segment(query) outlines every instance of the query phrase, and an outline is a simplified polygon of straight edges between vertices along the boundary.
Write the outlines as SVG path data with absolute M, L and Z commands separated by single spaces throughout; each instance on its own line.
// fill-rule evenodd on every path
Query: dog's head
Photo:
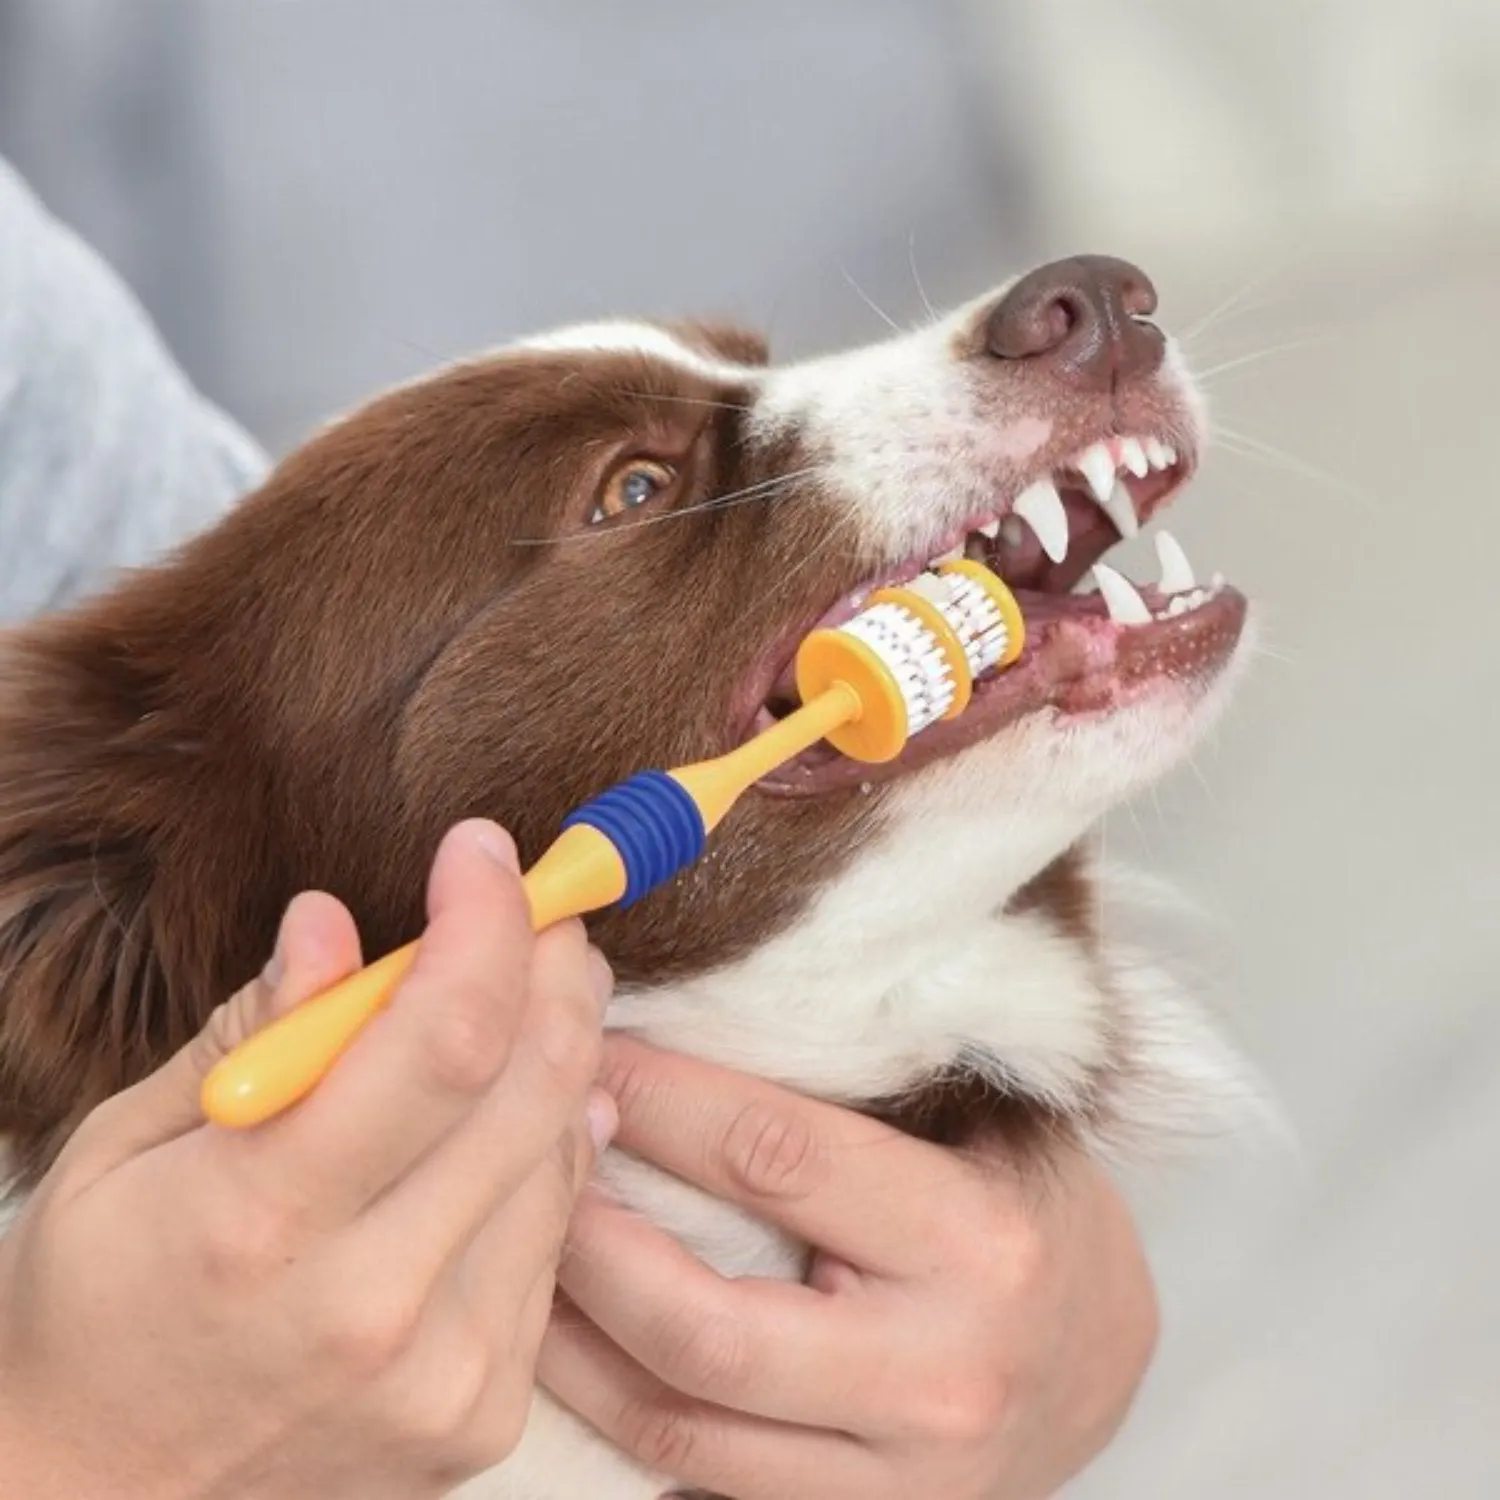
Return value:
M 445 826 L 471 813 L 501 819 L 535 859 L 569 809 L 616 778 L 724 751 L 785 707 L 785 668 L 809 627 L 853 610 L 863 593 L 957 547 L 982 555 L 1015 587 L 1030 625 L 1026 657 L 889 766 L 865 767 L 813 751 L 746 798 L 717 834 L 708 860 L 628 914 L 600 917 L 596 934 L 627 983 L 699 973 L 765 943 L 864 850 L 896 829 L 925 851 L 921 903 L 994 902 L 1043 869 L 1101 810 L 1179 757 L 1212 709 L 1244 625 L 1245 602 L 1230 588 L 1072 592 L 1119 535 L 1154 516 L 1195 468 L 1203 434 L 1198 402 L 1172 347 L 1151 320 L 1156 298 L 1143 273 L 1114 260 L 1083 258 L 1048 266 L 922 330 L 838 357 L 776 368 L 758 339 L 735 329 L 608 322 L 535 338 L 391 392 L 311 440 L 217 528 L 108 595 L 10 639 L 0 659 L 0 1124 L 35 1164 L 97 1099 L 155 1064 L 265 958 L 281 907 L 296 890 L 318 885 L 349 902 L 373 955 L 419 931 L 424 868 Z M 955 812 L 983 827 L 977 850 L 953 848 Z

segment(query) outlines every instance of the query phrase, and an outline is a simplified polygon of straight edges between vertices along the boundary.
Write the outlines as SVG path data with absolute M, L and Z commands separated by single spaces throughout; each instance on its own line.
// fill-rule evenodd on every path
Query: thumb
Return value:
M 352 917 L 337 899 L 320 892 L 306 892 L 293 899 L 283 918 L 273 953 L 264 970 L 213 1012 L 203 1030 L 161 1072 L 165 1073 L 180 1061 L 193 1086 L 195 1116 L 197 1085 L 214 1065 L 269 1022 L 359 968 L 361 960 L 360 940 Z
M 271 1020 L 348 975 L 361 965 L 360 941 L 352 916 L 337 899 L 317 891 L 297 895 L 284 914 L 273 956 L 263 971 L 214 1011 L 201 1031 L 158 1071 L 101 1106 L 94 1116 L 108 1118 L 88 1133 L 103 1149 L 109 1159 L 95 1158 L 99 1173 L 204 1124 L 199 1095 L 204 1077 L 217 1062 Z

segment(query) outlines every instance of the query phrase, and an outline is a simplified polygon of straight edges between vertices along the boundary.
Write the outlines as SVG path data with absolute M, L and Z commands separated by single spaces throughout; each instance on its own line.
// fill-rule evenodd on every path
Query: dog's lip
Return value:
M 1046 709 L 1065 718 L 1112 711 L 1156 690 L 1167 679 L 1188 684 L 1209 681 L 1223 669 L 1241 637 L 1249 603 L 1240 591 L 1225 584 L 1208 600 L 1188 613 L 1138 626 L 1120 626 L 1102 611 L 1071 613 L 1040 622 L 1032 631 L 1027 649 L 1014 667 L 977 683 L 970 705 L 956 718 L 936 724 L 912 738 L 897 759 L 881 764 L 860 763 L 825 746 L 780 768 L 757 784 L 766 794 L 804 798 L 841 790 L 868 789 L 968 748 L 1027 715 Z M 1143 598 L 1152 605 L 1154 591 L 1142 588 Z
M 1007 516 L 1014 499 L 1038 478 L 1053 475 L 1068 465 L 1067 457 L 1049 453 L 1039 456 L 1027 473 L 1015 477 L 1007 496 L 996 505 L 933 537 L 924 550 L 892 565 L 869 572 L 821 612 L 803 617 L 758 659 L 735 694 L 732 721 L 735 744 L 743 741 L 765 726 L 761 713 L 772 695 L 795 696 L 795 655 L 805 637 L 817 629 L 836 627 L 859 612 L 872 592 L 909 581 L 928 568 L 933 560 L 991 518 Z M 1029 580 L 1040 586 L 1035 592 L 1065 596 L 1122 537 L 1093 500 L 1078 502 L 1069 494 L 1065 499 L 1073 527 L 1076 541 L 1062 563 L 1051 563 L 1043 553 L 1028 560 Z M 1122 475 L 1131 487 L 1139 524 L 1145 527 L 1191 479 L 1199 466 L 1197 445 L 1175 434 L 1171 467 L 1153 470 L 1143 478 Z M 995 569 L 1020 593 L 1030 592 L 1002 564 Z M 1069 451 L 1080 452 L 1099 443 L 1119 441 L 1104 433 L 1080 449 L 1076 444 Z

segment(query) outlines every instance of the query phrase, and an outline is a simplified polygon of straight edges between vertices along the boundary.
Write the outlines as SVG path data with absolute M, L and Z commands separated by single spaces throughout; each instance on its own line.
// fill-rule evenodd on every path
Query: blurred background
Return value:
M 1224 979 L 1215 1003 L 1277 1090 L 1298 1140 L 1293 1155 L 1235 1152 L 1140 1187 L 1167 1319 L 1158 1365 L 1126 1435 L 1072 1494 L 1180 1500 L 1463 1500 L 1500 1494 L 1500 804 L 1486 777 L 1500 767 L 1500 658 L 1490 614 L 1500 535 L 1495 426 L 1500 308 L 1500 5 L 1488 0 L 756 0 L 755 5 L 474 0 L 0 0 L 0 152 L 132 282 L 195 380 L 275 450 L 379 386 L 458 353 L 557 321 L 610 312 L 728 312 L 768 327 L 782 356 L 870 338 L 1059 252 L 1110 251 L 1144 263 L 1207 380 L 1223 440 L 1173 525 L 1195 560 L 1244 584 L 1260 606 L 1268 644 L 1228 724 L 1195 766 L 1109 827 L 1109 850 L 1181 883 L 1212 918 Z

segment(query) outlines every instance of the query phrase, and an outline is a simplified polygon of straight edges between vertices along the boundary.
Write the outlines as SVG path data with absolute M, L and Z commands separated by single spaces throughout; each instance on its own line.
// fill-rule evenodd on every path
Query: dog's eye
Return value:
M 636 459 L 621 465 L 607 477 L 591 518 L 596 522 L 617 516 L 644 503 L 673 482 L 675 472 L 666 465 L 652 461 Z

